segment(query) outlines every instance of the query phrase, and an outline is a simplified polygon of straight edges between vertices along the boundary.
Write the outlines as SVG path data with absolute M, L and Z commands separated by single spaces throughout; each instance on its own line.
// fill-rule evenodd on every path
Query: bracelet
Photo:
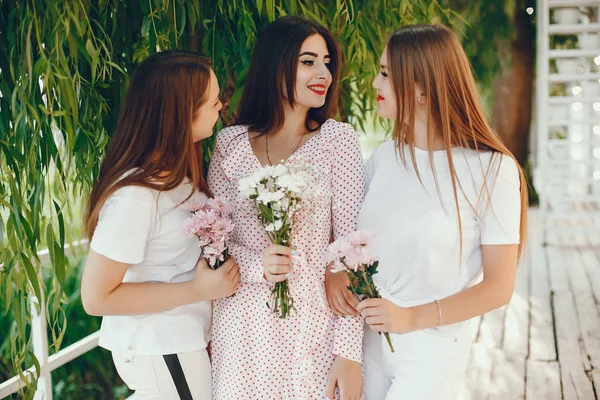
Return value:
M 436 326 L 434 328 L 435 330 L 439 330 L 439 328 L 442 322 L 442 309 L 440 303 L 440 301 L 436 299 L 436 300 L 433 301 L 436 303 L 438 311 L 438 322 Z

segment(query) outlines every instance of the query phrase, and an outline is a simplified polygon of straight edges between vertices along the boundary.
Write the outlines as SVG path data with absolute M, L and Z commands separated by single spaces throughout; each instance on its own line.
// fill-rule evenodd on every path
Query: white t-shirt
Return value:
M 187 182 L 170 191 L 161 192 L 141 186 L 129 186 L 119 189 L 109 197 L 101 210 L 97 226 L 90 245 L 93 250 L 115 261 L 130 264 L 122 282 L 183 282 L 191 280 L 195 274 L 195 266 L 201 253 L 197 238 L 184 236 L 181 232 L 184 221 L 191 215 L 179 204 L 191 193 L 191 184 Z M 105 316 L 102 322 L 99 345 L 109 350 L 139 355 L 161 355 L 205 349 L 209 341 L 212 313 L 211 302 L 205 301 L 179 307 L 163 312 L 129 316 Z M 205 196 L 199 192 L 195 196 Z
M 423 185 L 419 180 L 414 169 L 409 149 L 405 150 L 407 167 L 403 163 L 394 141 L 387 141 L 377 148 L 367 164 L 367 194 L 358 219 L 358 229 L 368 229 L 377 234 L 372 246 L 380 259 L 378 271 L 374 276 L 375 283 L 382 289 L 381 294 L 400 306 L 407 307 L 423 304 L 452 295 L 475 283 L 482 273 L 481 245 L 516 244 L 520 242 L 520 193 L 518 168 L 512 158 L 490 153 L 455 147 L 452 152 L 456 172 L 462 189 L 457 185 L 462 226 L 462 259 L 457 213 L 446 151 L 434 151 L 434 160 L 442 202 L 436 188 L 428 152 L 415 148 L 415 157 Z M 483 179 L 489 166 L 486 191 Z M 469 201 L 478 211 L 479 218 L 470 206 Z

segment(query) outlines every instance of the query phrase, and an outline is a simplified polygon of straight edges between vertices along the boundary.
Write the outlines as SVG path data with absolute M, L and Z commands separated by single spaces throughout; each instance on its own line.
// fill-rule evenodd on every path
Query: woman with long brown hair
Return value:
M 233 257 L 217 270 L 211 270 L 202 256 L 197 238 L 184 236 L 181 228 L 190 214 L 182 205 L 187 199 L 204 199 L 210 193 L 201 173 L 201 140 L 211 136 L 221 106 L 218 83 L 207 59 L 191 52 L 166 51 L 154 54 L 141 63 L 131 78 L 118 123 L 102 165 L 98 179 L 90 195 L 86 218 L 86 232 L 91 241 L 81 285 L 82 303 L 89 314 L 103 316 L 99 345 L 111 351 L 119 374 L 138 399 L 212 399 L 211 368 L 207 352 L 211 322 L 211 300 L 235 293 L 239 279 L 239 271 Z
M 359 216 L 358 227 L 375 231 L 374 249 L 380 258 L 379 272 L 373 277 L 384 298 L 363 300 L 357 308 L 366 321 L 364 342 L 365 372 L 365 392 L 368 400 L 396 399 L 403 398 L 414 400 L 456 399 L 460 389 L 471 343 L 470 319 L 508 303 L 513 293 L 516 269 L 526 232 L 527 190 L 523 174 L 513 156 L 497 137 L 487 122 L 480 106 L 470 65 L 458 39 L 452 31 L 442 25 L 414 25 L 396 31 L 391 37 L 380 59 L 380 71 L 373 84 L 378 94 L 377 115 L 395 120 L 394 138 L 378 147 L 367 164 L 367 195 Z M 379 332 L 390 332 L 395 351 L 391 352 Z
M 362 391 L 361 356 L 363 321 L 357 317 L 336 317 L 328 306 L 323 285 L 326 266 L 323 256 L 332 236 L 336 238 L 353 232 L 364 195 L 364 167 L 357 135 L 352 126 L 332 120 L 337 100 L 337 89 L 340 72 L 340 54 L 334 38 L 327 29 L 316 22 L 292 16 L 276 19 L 260 35 L 254 51 L 239 109 L 237 124 L 221 131 L 218 135 L 208 175 L 208 183 L 213 193 L 226 197 L 235 205 L 232 253 L 240 264 L 241 282 L 236 296 L 215 301 L 212 352 L 215 400 L 254 399 L 307 400 L 340 398 L 344 400 L 359 400 Z M 311 192 L 316 193 L 309 206 L 303 206 L 294 229 L 292 242 L 297 248 L 271 245 L 249 201 L 240 193 L 238 180 L 266 165 L 291 164 L 309 168 Z M 296 311 L 282 320 L 266 306 L 274 283 L 288 279 Z

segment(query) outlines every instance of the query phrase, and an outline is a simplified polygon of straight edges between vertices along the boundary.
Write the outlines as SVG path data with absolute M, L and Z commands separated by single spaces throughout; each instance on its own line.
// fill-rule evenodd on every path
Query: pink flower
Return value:
M 196 195 L 184 202 L 182 206 L 185 210 L 192 212 L 197 212 L 195 211 L 201 210 L 205 208 L 207 204 L 206 200 L 202 197 L 198 195 Z
M 342 272 L 347 270 L 346 266 L 339 260 L 335 260 L 331 268 L 331 272 L 334 273 Z
M 216 220 L 216 221 L 212 226 L 212 230 L 216 233 L 224 236 L 228 234 L 233 231 L 234 225 L 230 219 L 224 218 L 220 218 Z
M 193 215 L 185 221 L 182 228 L 182 234 L 185 236 L 190 237 L 198 234 L 203 228 L 203 219 L 198 215 Z
M 208 260 L 210 265 L 213 266 L 216 264 L 216 260 L 224 261 L 224 254 L 225 246 L 218 243 L 219 244 L 214 244 L 203 247 L 203 256 Z
M 208 202 L 208 206 L 209 208 L 218 212 L 223 216 L 228 216 L 231 214 L 231 210 L 228 204 L 223 200 L 219 198 L 215 198 L 213 199 L 209 199 Z
M 370 246 L 370 242 L 374 239 L 375 234 L 371 231 L 367 230 L 357 230 L 348 236 L 348 240 L 352 245 L 361 246 Z
M 354 247 L 354 255 L 356 258 L 356 262 L 360 265 L 370 265 L 377 261 L 378 259 L 373 253 L 370 247 L 367 246 L 363 247 Z
M 355 271 L 359 268 L 360 262 L 361 257 L 359 253 L 358 255 L 357 249 L 358 248 L 354 247 L 344 256 L 344 262 L 348 269 Z
M 207 224 L 209 225 L 207 226 L 213 226 L 216 222 L 219 217 L 219 215 L 217 211 L 213 210 L 206 210 L 208 211 L 204 211 Z
M 338 260 L 345 256 L 352 248 L 351 243 L 344 238 L 340 238 L 334 242 L 329 245 L 325 253 L 324 257 L 327 264 L 333 261 Z
M 198 237 L 198 244 L 202 249 L 203 255 L 209 262 L 211 266 L 215 265 L 217 260 L 224 261 L 224 253 L 227 248 L 228 235 L 233 231 L 234 225 L 231 220 L 231 210 L 223 200 L 219 199 L 210 199 L 207 201 L 202 197 L 196 196 L 182 205 L 185 209 L 192 212 L 192 216 L 185 221 L 182 228 L 182 234 L 189 237 L 194 236 Z

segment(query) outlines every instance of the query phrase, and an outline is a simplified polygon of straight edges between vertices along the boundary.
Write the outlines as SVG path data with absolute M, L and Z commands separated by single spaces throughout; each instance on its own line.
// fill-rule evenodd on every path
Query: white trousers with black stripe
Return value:
M 202 350 L 174 355 L 168 360 L 161 356 L 137 356 L 129 357 L 113 352 L 113 361 L 120 376 L 130 389 L 136 392 L 130 399 L 143 400 L 173 400 L 186 399 L 186 395 L 181 395 L 183 386 L 187 385 L 189 392 L 183 387 L 184 392 L 190 393 L 193 400 L 212 400 L 212 387 L 211 366 L 207 351 Z M 177 368 L 173 368 L 172 362 L 180 364 L 183 375 L 177 373 Z

